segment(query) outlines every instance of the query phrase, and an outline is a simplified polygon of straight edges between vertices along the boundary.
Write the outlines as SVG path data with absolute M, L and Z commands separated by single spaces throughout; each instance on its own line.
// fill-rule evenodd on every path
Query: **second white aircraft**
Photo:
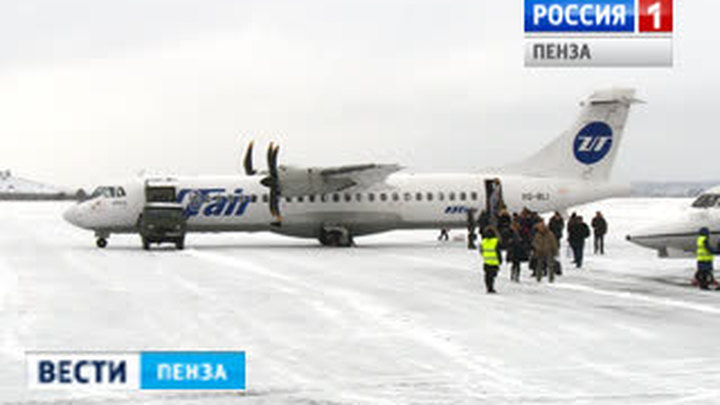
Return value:
M 611 184 L 608 179 L 620 145 L 631 105 L 636 102 L 634 89 L 611 89 L 596 92 L 583 102 L 579 117 L 571 127 L 539 152 L 522 162 L 484 173 L 440 174 L 419 174 L 401 173 L 398 165 L 371 164 L 322 168 L 296 168 L 277 164 L 278 148 L 271 145 L 267 152 L 268 171 L 259 173 L 252 167 L 252 147 L 248 151 L 245 161 L 246 175 L 179 177 L 164 180 L 176 189 L 176 201 L 183 206 L 188 232 L 239 232 L 269 231 L 290 236 L 318 239 L 323 244 L 350 245 L 354 237 L 398 229 L 465 228 L 469 210 L 491 209 L 499 202 L 511 212 L 526 208 L 540 212 L 559 210 L 604 198 L 627 195 L 630 187 Z M 145 187 L 154 179 L 136 178 L 125 183 L 98 187 L 90 199 L 77 204 L 65 211 L 64 218 L 75 226 L 94 231 L 98 246 L 103 247 L 112 233 L 139 233 L 138 220 L 146 203 Z
M 720 185 L 705 191 L 686 208 L 674 213 L 670 212 L 666 213 L 662 220 L 648 227 L 637 230 L 626 237 L 627 240 L 641 246 L 656 250 L 660 258 L 675 258 L 696 257 L 697 241 L 700 228 L 707 227 L 710 232 L 710 244 L 717 247 L 720 242 Z

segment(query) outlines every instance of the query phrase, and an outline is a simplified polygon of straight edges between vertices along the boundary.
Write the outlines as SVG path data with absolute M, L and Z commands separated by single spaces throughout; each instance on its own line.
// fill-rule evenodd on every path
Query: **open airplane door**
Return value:
M 497 217 L 502 210 L 506 207 L 503 196 L 502 184 L 499 178 L 492 179 L 487 179 L 484 181 L 485 187 L 485 211 L 492 217 Z

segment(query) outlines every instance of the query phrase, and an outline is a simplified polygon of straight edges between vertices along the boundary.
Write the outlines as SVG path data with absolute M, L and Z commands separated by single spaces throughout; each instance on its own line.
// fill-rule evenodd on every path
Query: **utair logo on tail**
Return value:
M 582 163 L 588 165 L 594 164 L 602 160 L 610 151 L 612 147 L 612 138 L 613 132 L 611 127 L 607 123 L 596 121 L 585 125 L 576 136 L 573 147 L 574 154 L 577 160 Z

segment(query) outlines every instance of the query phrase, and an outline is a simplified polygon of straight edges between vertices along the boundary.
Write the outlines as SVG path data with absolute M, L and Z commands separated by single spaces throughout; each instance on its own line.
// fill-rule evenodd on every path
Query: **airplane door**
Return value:
M 499 178 L 495 178 L 493 179 L 487 179 L 484 181 L 485 187 L 485 209 L 491 218 L 498 216 L 501 210 L 505 209 L 506 205 L 503 196 L 502 184 Z

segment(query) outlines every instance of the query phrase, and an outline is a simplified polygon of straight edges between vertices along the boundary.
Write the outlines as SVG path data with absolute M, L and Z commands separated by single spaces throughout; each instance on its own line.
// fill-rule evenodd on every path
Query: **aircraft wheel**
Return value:
M 108 244 L 107 239 L 103 238 L 99 238 L 96 240 L 96 244 L 98 248 L 105 248 L 107 245 Z
M 322 229 L 318 238 L 319 242 L 324 246 L 329 246 L 328 233 L 323 229 Z

